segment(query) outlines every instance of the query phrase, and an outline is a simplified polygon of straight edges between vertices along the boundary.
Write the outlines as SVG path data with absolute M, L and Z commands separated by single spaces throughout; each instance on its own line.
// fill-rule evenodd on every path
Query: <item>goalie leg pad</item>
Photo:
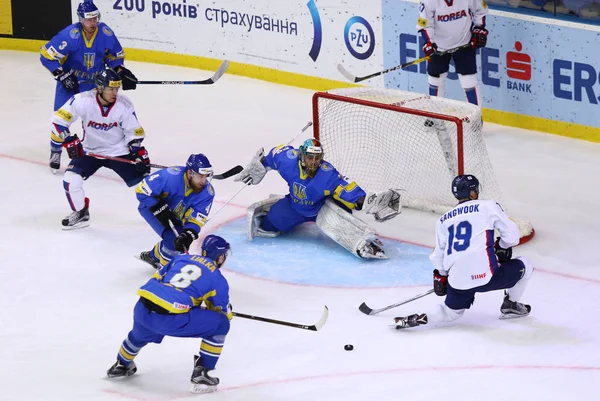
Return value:
M 316 224 L 322 231 L 325 234 L 357 257 L 368 259 L 372 258 L 387 259 L 382 244 L 374 230 L 361 220 L 344 210 L 333 202 L 331 199 L 327 199 L 317 215 Z
M 271 206 L 283 198 L 283 196 L 277 195 L 272 195 L 267 199 L 261 200 L 250 205 L 247 210 L 247 230 L 248 240 L 252 241 L 254 237 L 259 236 L 272 238 L 277 236 L 280 232 L 268 232 L 265 230 L 261 230 L 260 236 L 259 233 L 260 224 L 263 217 L 266 216 L 271 207 Z

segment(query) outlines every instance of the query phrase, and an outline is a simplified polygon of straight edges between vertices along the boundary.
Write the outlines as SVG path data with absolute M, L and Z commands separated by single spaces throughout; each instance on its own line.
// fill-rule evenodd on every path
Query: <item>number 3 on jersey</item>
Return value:
M 447 254 L 451 255 L 453 250 L 458 252 L 466 250 L 469 247 L 472 234 L 472 225 L 467 221 L 463 221 L 455 225 L 448 227 L 449 236 L 448 241 L 448 245 Z

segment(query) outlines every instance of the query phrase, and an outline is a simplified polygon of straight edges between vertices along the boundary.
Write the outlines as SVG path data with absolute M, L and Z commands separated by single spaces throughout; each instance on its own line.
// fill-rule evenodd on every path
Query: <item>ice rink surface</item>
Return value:
M 62 187 L 62 172 L 53 177 L 47 165 L 49 135 L 55 82 L 33 53 L 1 51 L 0 70 L 6 86 L 0 99 L 2 130 L 0 158 L 4 191 L 0 199 L 2 221 L 0 299 L 0 358 L 0 400 L 55 401 L 112 400 L 165 401 L 182 399 L 291 401 L 320 400 L 373 400 L 551 401 L 596 399 L 600 377 L 600 270 L 596 248 L 600 243 L 600 145 L 486 123 L 484 129 L 488 150 L 511 215 L 530 219 L 538 233 L 532 241 L 515 249 L 515 255 L 527 255 L 537 268 L 522 301 L 533 305 L 530 317 L 508 321 L 498 320 L 501 292 L 481 294 L 463 319 L 448 327 L 398 331 L 387 328 L 394 317 L 421 311 L 443 301 L 433 295 L 376 316 L 365 316 L 356 309 L 363 300 L 377 308 L 431 289 L 431 268 L 426 259 L 434 240 L 435 214 L 408 210 L 384 225 L 369 221 L 385 238 L 386 246 L 393 250 L 391 261 L 362 264 L 308 225 L 285 238 L 248 242 L 243 239 L 245 209 L 250 203 L 287 190 L 284 181 L 272 171 L 259 186 L 246 188 L 205 227 L 201 236 L 212 231 L 232 240 L 233 253 L 223 271 L 230 284 L 234 311 L 308 324 L 314 324 L 327 304 L 331 316 L 322 331 L 311 332 L 235 318 L 215 374 L 222 381 L 217 393 L 192 396 L 187 390 L 199 339 L 167 339 L 160 345 L 149 344 L 136 359 L 139 373 L 126 380 L 108 380 L 105 375 L 131 325 L 137 289 L 152 275 L 151 269 L 131 256 L 151 247 L 159 240 L 138 214 L 135 196 L 112 172 L 103 169 L 84 184 L 90 201 L 91 227 L 63 233 L 59 221 L 70 212 Z M 270 147 L 290 141 L 311 118 L 311 91 L 286 87 L 226 74 L 213 86 L 141 86 L 127 93 L 148 136 L 144 143 L 154 164 L 182 165 L 191 152 L 207 154 L 217 173 L 248 162 L 259 146 Z M 211 72 L 130 62 L 126 63 L 140 80 L 194 80 L 209 77 Z M 233 179 L 213 182 L 217 193 L 213 214 L 241 188 Z M 354 352 L 343 351 L 344 344 L 354 344 Z M 63 153 L 63 170 L 69 161 Z

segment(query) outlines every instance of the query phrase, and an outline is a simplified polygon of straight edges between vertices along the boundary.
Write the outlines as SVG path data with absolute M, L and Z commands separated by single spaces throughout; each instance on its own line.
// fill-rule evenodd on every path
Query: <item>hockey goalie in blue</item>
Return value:
M 57 81 L 54 104 L 55 112 L 68 101 L 73 95 L 94 89 L 96 75 L 107 67 L 115 70 L 122 81 L 122 90 L 136 89 L 137 78 L 131 71 L 124 67 L 124 51 L 119 41 L 110 27 L 100 21 L 100 12 L 92 0 L 85 0 L 77 7 L 78 22 L 68 26 L 62 30 L 40 49 L 40 59 L 43 66 L 49 70 Z M 60 166 L 61 145 L 51 142 L 51 149 L 50 166 L 57 171 Z
M 162 239 L 151 251 L 145 251 L 140 254 L 139 258 L 158 269 L 165 265 L 175 256 L 188 250 L 192 242 L 198 238 L 201 229 L 205 224 L 215 196 L 215 192 L 210 182 L 214 170 L 207 157 L 202 153 L 190 155 L 184 167 L 172 167 L 161 170 L 145 178 L 136 188 L 136 195 L 139 202 L 138 210 L 142 216 L 152 228 Z
M 220 270 L 230 251 L 230 244 L 220 236 L 208 235 L 203 241 L 201 255 L 181 255 L 172 259 L 170 263 L 163 267 L 144 285 L 138 290 L 139 300 L 135 306 L 133 327 L 123 342 L 117 355 L 117 361 L 106 373 L 111 378 L 132 376 L 137 370 L 134 359 L 143 347 L 150 343 L 161 343 L 165 336 L 189 338 L 202 338 L 199 354 L 194 356 L 194 367 L 191 379 L 190 393 L 203 393 L 216 391 L 220 380 L 207 374 L 214 369 L 220 356 L 226 336 L 230 328 L 230 321 L 233 315 L 229 301 L 229 285 Z
M 398 215 L 401 211 L 400 196 L 397 190 L 390 189 L 382 192 L 367 194 L 362 188 L 339 173 L 333 165 L 324 160 L 324 152 L 320 142 L 316 139 L 307 139 L 297 150 L 291 146 L 280 145 L 274 148 L 265 156 L 261 147 L 252 160 L 235 180 L 254 185 L 261 181 L 269 170 L 277 170 L 288 185 L 289 193 L 283 197 L 272 197 L 249 206 L 248 236 L 251 241 L 255 236 L 272 238 L 290 231 L 299 224 L 312 221 L 328 236 L 358 257 L 365 258 L 386 258 L 382 243 L 373 229 L 361 220 L 352 215 L 352 210 L 361 210 L 374 215 L 377 221 L 386 221 Z

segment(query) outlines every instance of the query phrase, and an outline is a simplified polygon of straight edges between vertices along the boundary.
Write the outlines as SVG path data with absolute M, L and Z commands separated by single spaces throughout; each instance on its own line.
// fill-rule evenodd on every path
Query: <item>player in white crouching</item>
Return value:
M 530 313 L 532 307 L 519 302 L 533 271 L 533 265 L 524 257 L 512 258 L 512 246 L 519 244 L 519 231 L 517 225 L 510 220 L 499 204 L 492 200 L 479 200 L 479 182 L 474 175 L 459 175 L 453 181 L 451 190 L 460 203 L 440 218 L 436 226 L 436 247 L 429 258 L 434 266 L 434 290 L 437 296 L 446 296 L 445 301 L 434 312 L 395 318 L 395 329 L 402 329 L 427 324 L 448 323 L 460 318 L 474 302 L 476 293 L 506 289 L 504 300 L 500 309 L 502 318 L 524 317 Z M 494 229 L 499 230 L 500 236 L 494 243 Z
M 460 83 L 465 92 L 468 102 L 480 106 L 480 101 L 477 77 L 476 49 L 486 47 L 488 31 L 485 27 L 486 17 L 488 10 L 484 0 L 421 0 L 417 29 L 424 42 L 423 51 L 430 59 L 427 66 L 429 89 L 430 96 L 443 96 L 445 81 L 448 74 L 450 61 L 453 59 Z M 437 54 L 456 48 L 460 48 L 453 53 Z
M 89 225 L 89 201 L 83 189 L 83 182 L 103 167 L 109 168 L 119 175 L 129 187 L 136 185 L 150 172 L 150 161 L 146 150 L 141 144 L 146 134 L 138 121 L 133 105 L 127 97 L 117 94 L 121 86 L 121 79 L 114 70 L 107 68 L 99 73 L 96 78 L 96 89 L 76 94 L 54 113 L 52 120 L 52 140 L 65 147 L 71 161 L 64 175 L 63 184 L 69 204 L 73 212 L 62 220 L 63 229 L 67 230 L 86 227 Z M 81 141 L 76 134 L 70 134 L 69 128 L 79 117 L 82 121 L 83 131 Z M 127 161 L 110 160 L 110 157 L 118 157 Z M 89 153 L 95 154 L 96 157 L 90 156 Z

